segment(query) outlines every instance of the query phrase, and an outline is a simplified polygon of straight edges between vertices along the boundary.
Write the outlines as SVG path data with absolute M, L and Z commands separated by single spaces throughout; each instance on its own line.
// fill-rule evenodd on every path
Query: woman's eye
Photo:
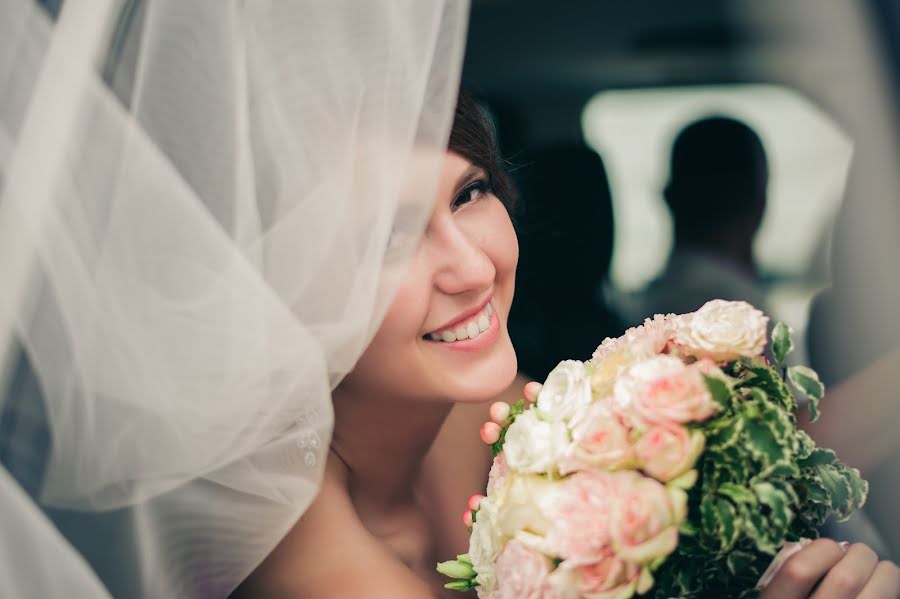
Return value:
M 478 180 L 465 187 L 457 196 L 452 203 L 451 208 L 454 211 L 469 203 L 476 201 L 491 193 L 492 189 L 490 182 L 486 180 Z

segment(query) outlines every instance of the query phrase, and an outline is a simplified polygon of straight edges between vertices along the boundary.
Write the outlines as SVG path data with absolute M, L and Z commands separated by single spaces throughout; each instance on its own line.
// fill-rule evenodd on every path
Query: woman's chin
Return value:
M 506 391 L 517 375 L 517 360 L 514 352 L 510 346 L 509 352 L 505 352 L 471 369 L 462 376 L 449 376 L 450 381 L 448 385 L 449 397 L 452 401 L 460 403 L 477 403 L 490 401 L 495 399 Z

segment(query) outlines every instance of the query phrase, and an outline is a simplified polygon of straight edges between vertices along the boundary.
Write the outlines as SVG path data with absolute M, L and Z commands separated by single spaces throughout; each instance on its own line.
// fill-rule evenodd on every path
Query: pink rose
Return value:
M 551 564 L 547 557 L 529 548 L 515 539 L 509 541 L 497 559 L 495 568 L 497 584 L 490 599 L 557 599 L 558 595 L 548 580 L 551 570 Z
M 657 315 L 652 319 L 646 319 L 643 325 L 628 329 L 622 337 L 605 339 L 594 353 L 589 363 L 592 372 L 591 379 L 591 388 L 595 396 L 606 397 L 611 393 L 616 379 L 622 371 L 631 365 L 664 352 L 675 331 L 674 324 L 676 318 L 672 315 Z
M 487 485 L 487 494 L 489 495 L 496 489 L 502 486 L 507 470 L 505 452 L 501 452 L 495 456 L 495 457 L 489 472 L 489 477 Z
M 595 562 L 607 553 L 609 548 L 609 526 L 610 512 L 617 489 L 609 473 L 593 471 L 579 471 L 563 482 L 552 518 L 553 524 L 547 532 L 546 539 L 547 546 L 552 553 L 573 565 L 587 564 Z
M 687 366 L 677 357 L 661 355 L 631 366 L 616 382 L 614 393 L 614 404 L 617 410 L 632 421 L 639 428 L 648 428 L 654 425 L 669 422 L 681 423 L 705 421 L 719 410 L 706 384 L 704 376 L 724 376 L 712 362 L 704 360 Z
M 645 564 L 670 554 L 677 546 L 678 528 L 686 516 L 686 494 L 682 489 L 668 488 L 655 480 L 632 471 L 615 473 L 617 490 L 611 514 L 609 532 L 613 547 L 617 555 L 624 560 Z
M 601 363 L 604 359 L 617 353 L 624 349 L 635 350 L 640 354 L 648 356 L 659 354 L 663 351 L 670 339 L 674 338 L 676 317 L 672 314 L 666 315 L 657 314 L 651 319 L 647 318 L 642 325 L 630 328 L 619 338 L 606 338 L 594 352 L 591 360 L 595 363 Z
M 605 402 L 593 405 L 576 423 L 572 432 L 573 443 L 569 455 L 562 465 L 561 471 L 565 473 L 591 467 L 607 470 L 613 470 L 630 466 L 634 458 L 634 452 L 629 441 L 629 430 L 611 410 Z
M 635 444 L 634 448 L 639 466 L 645 473 L 662 482 L 668 482 L 691 470 L 694 466 L 705 445 L 705 437 L 701 431 L 689 431 L 683 426 L 672 423 L 655 425 L 643 434 Z
M 596 562 L 577 568 L 578 590 L 580 595 L 593 597 L 597 596 L 608 597 L 614 597 L 618 599 L 626 599 L 634 594 L 641 572 L 641 567 L 633 562 L 626 562 L 611 552 Z

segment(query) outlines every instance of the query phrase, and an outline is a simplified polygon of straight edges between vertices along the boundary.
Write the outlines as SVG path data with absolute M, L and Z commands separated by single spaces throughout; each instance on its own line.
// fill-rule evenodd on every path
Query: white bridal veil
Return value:
M 360 356 L 390 298 L 392 274 L 399 272 L 429 213 L 456 100 L 468 8 L 465 0 L 67 0 L 59 10 L 30 0 L 0 0 L 0 369 L 0 459 L 0 595 L 12 597 L 103 597 L 104 591 L 82 554 L 114 595 L 224 597 L 261 561 L 309 504 L 318 487 L 332 425 L 330 391 Z M 96 518 L 103 524 L 69 525 L 65 541 L 44 514 L 60 522 Z M 31 376 L 33 386 L 12 383 Z

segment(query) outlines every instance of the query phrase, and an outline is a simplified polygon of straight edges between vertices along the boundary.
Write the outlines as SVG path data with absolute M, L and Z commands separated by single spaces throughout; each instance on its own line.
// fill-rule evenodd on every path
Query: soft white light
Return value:
M 729 85 L 725 86 L 608 91 L 597 94 L 584 109 L 582 124 L 586 141 L 601 154 L 607 166 L 613 196 L 616 225 L 616 243 L 611 274 L 613 284 L 623 292 L 640 289 L 663 269 L 672 243 L 671 221 L 661 195 L 668 173 L 668 159 L 673 138 L 688 122 L 714 113 L 739 118 L 757 131 L 765 145 L 771 172 L 767 215 L 755 243 L 755 256 L 763 272 L 802 277 L 821 256 L 821 245 L 841 200 L 852 151 L 851 141 L 821 109 L 793 90 L 776 85 Z

